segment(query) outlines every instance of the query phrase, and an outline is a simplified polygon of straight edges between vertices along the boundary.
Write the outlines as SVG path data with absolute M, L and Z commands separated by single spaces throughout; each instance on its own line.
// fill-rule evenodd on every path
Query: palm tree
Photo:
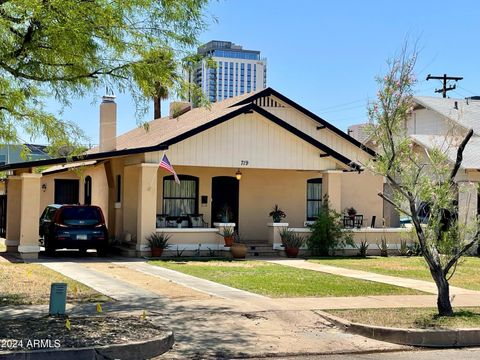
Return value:
M 162 118 L 161 117 L 161 101 L 167 99 L 168 99 L 169 94 L 168 92 L 168 88 L 164 87 L 162 84 L 158 83 L 156 85 L 156 90 L 157 88 L 156 94 L 153 98 L 154 104 L 154 119 Z

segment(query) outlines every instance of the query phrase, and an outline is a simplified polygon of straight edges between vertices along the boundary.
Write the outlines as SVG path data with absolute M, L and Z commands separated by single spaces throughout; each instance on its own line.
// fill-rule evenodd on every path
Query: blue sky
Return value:
M 374 98 L 377 91 L 375 76 L 385 73 L 387 59 L 398 53 L 407 37 L 412 42 L 418 42 L 419 56 L 416 69 L 419 82 L 416 91 L 418 95 L 442 96 L 434 93 L 434 89 L 440 87 L 440 81 L 425 81 L 426 74 L 461 76 L 465 78 L 457 84 L 457 90 L 449 92 L 450 97 L 462 98 L 480 94 L 479 48 L 477 36 L 480 22 L 480 1 L 465 1 L 455 4 L 450 1 L 385 1 L 259 0 L 218 0 L 211 3 L 207 10 L 207 18 L 210 23 L 209 29 L 200 36 L 200 41 L 219 40 L 232 41 L 248 49 L 259 50 L 268 61 L 267 85 L 275 89 L 345 131 L 349 125 L 366 121 L 366 103 Z M 74 101 L 71 108 L 65 110 L 63 116 L 78 123 L 84 130 L 94 144 L 98 142 L 98 97 L 91 96 L 83 100 Z M 118 134 L 122 133 L 136 126 L 134 106 L 127 94 L 118 96 Z M 162 113 L 168 111 L 168 103 L 164 103 Z M 152 110 L 143 120 L 152 118 Z

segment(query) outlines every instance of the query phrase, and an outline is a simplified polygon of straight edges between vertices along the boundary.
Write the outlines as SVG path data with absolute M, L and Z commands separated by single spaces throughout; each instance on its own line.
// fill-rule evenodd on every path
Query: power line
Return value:
M 471 95 L 475 95 L 477 94 L 459 85 L 458 87 L 463 90 L 471 94 Z
M 336 109 L 328 111 L 316 111 L 323 114 L 330 113 L 342 112 L 350 110 L 364 107 L 365 109 L 366 105 L 365 104 L 361 104 L 363 105 L 360 105 L 349 107 L 338 109 Z
M 318 109 L 317 111 L 322 111 L 336 108 L 340 108 L 346 106 L 356 103 L 365 101 L 364 99 L 361 99 L 357 100 L 349 102 L 336 105 L 334 105 Z

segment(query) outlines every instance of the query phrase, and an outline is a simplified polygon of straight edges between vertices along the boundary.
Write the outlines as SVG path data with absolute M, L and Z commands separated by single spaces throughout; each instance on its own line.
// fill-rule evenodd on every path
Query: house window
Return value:
M 175 183 L 173 175 L 164 177 L 163 184 L 163 212 L 170 216 L 179 216 L 189 214 L 194 214 L 198 212 L 198 178 L 196 177 L 185 175 L 179 175 L 180 184 Z
M 311 179 L 307 181 L 307 221 L 312 221 L 317 218 L 322 206 L 322 178 L 314 178 L 316 179 Z

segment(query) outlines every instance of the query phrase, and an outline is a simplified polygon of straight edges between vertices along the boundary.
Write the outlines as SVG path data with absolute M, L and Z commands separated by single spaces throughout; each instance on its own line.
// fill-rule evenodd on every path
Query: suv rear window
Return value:
M 102 215 L 99 209 L 95 207 L 66 207 L 61 210 L 60 216 L 60 222 L 67 225 L 96 225 L 102 222 Z

